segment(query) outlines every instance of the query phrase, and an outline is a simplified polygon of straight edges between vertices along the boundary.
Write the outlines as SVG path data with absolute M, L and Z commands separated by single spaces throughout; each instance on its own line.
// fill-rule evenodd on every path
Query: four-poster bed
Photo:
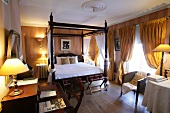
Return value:
M 54 53 L 53 47 L 54 49 L 53 41 L 54 39 L 52 38 L 57 37 L 63 36 L 61 37 L 70 36 L 68 37 L 74 36 L 78 36 L 82 38 L 82 54 L 80 58 L 80 54 L 79 57 L 80 60 L 82 56 L 84 54 L 83 51 L 83 37 L 87 35 L 94 34 L 92 33 L 104 32 L 105 34 L 105 52 L 104 69 L 104 73 L 102 72 L 103 77 L 104 75 L 104 79 L 102 84 L 104 83 L 105 88 L 106 88 L 107 76 L 107 68 L 108 64 L 107 57 L 107 34 L 108 30 L 106 20 L 105 23 L 105 27 L 90 26 L 86 25 L 71 24 L 67 23 L 61 23 L 53 22 L 53 17 L 51 12 L 49 24 L 50 37 L 50 61 L 51 69 L 53 69 L 57 66 L 54 65 L 54 59 L 56 62 L 54 55 L 52 54 L 51 53 Z M 59 29 L 63 29 L 78 30 L 82 30 L 81 34 L 68 34 L 58 33 L 54 33 L 54 29 L 57 29 L 55 28 Z M 78 75 L 76 76 L 70 76 L 66 77 L 66 76 L 62 78 L 61 75 L 59 79 L 57 76 L 56 78 L 57 74 L 56 75 L 54 71 L 52 74 L 52 79 L 53 83 L 54 81 L 65 80 L 63 79 L 78 77 Z M 92 74 L 88 74 L 80 75 L 84 77 L 85 76 L 91 76 L 97 74 L 95 75 L 101 74 L 101 70 L 100 72 L 96 71 L 98 72 Z M 70 53 L 62 53 L 64 54 L 60 55 L 61 57 L 64 56 L 70 56 Z M 89 31 L 85 33 L 83 31 Z

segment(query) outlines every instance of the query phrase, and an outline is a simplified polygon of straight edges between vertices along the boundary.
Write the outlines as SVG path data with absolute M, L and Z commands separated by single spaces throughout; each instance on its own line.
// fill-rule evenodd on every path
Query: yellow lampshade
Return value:
M 166 44 L 161 44 L 154 49 L 151 51 L 158 52 L 170 52 L 170 45 Z
M 29 70 L 27 66 L 25 66 L 18 58 L 14 58 L 12 59 L 7 59 L 2 66 L 0 70 L 0 76 L 14 75 L 25 72 Z

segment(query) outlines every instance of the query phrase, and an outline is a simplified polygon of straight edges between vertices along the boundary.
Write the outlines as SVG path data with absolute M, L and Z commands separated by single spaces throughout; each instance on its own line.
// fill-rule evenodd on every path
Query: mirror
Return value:
M 7 58 L 19 58 L 20 48 L 20 34 L 17 32 L 13 30 L 10 30 L 10 32 L 8 38 L 8 43 L 7 54 Z
M 7 54 L 7 58 L 19 58 L 20 57 L 19 53 L 20 55 L 20 34 L 17 32 L 13 30 L 10 30 L 8 37 L 8 41 Z M 12 76 L 11 75 L 9 76 L 5 76 L 5 83 L 8 87 L 12 82 Z

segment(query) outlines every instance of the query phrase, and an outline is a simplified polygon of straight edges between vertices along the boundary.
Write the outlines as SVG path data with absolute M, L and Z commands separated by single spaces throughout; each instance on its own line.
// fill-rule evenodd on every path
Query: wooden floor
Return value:
M 137 107 L 135 107 L 135 94 L 132 92 L 127 93 L 126 95 L 121 95 L 123 96 L 119 97 L 120 95 L 120 89 L 121 89 L 120 85 L 114 84 L 114 82 L 109 82 L 108 86 L 108 90 L 107 91 L 101 90 L 103 91 L 94 92 L 91 96 L 87 89 L 85 92 L 86 95 L 84 96 L 80 107 L 78 111 L 78 113 L 150 113 L 148 112 L 147 112 L 146 108 L 141 105 L 143 97 L 143 95 L 141 94 L 139 95 L 139 99 Z M 73 105 L 75 102 L 74 98 L 71 102 Z

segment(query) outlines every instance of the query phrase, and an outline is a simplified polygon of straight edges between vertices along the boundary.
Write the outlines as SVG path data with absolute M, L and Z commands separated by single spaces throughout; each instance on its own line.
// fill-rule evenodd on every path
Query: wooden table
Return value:
M 5 113 L 37 113 L 37 86 L 38 88 L 37 82 L 36 84 L 32 84 L 20 86 L 18 86 L 18 89 L 22 89 L 24 92 L 21 94 L 20 95 L 11 97 L 12 96 L 6 95 L 2 100 L 2 112 Z M 14 90 L 14 87 L 12 87 L 9 92 L 8 94 Z
M 71 108 L 71 106 L 68 99 L 67 98 L 67 97 L 65 93 L 62 89 L 59 83 L 42 83 L 40 84 L 39 85 L 39 92 L 49 90 L 55 90 L 57 94 L 57 96 L 55 97 L 48 98 L 40 99 L 40 103 L 41 102 L 47 101 L 51 99 L 57 100 L 59 98 L 63 98 L 64 101 L 66 105 L 67 106 L 63 109 L 61 109 L 50 112 L 51 113 L 66 113 L 66 109 L 68 112 Z

